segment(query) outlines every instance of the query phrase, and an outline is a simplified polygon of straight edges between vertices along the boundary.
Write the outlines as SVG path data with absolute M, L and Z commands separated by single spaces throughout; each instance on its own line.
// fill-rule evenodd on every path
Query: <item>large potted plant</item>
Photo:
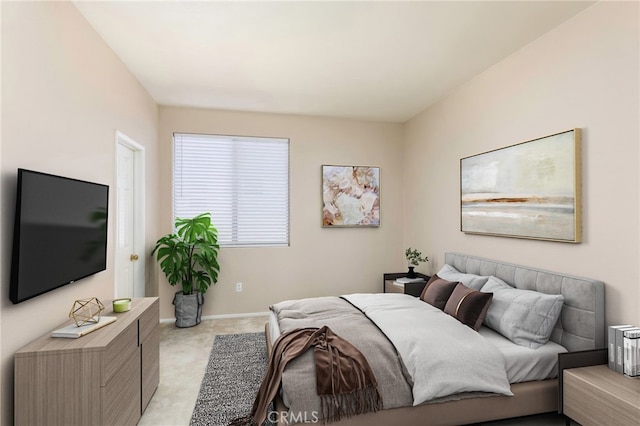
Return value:
M 211 222 L 210 213 L 203 213 L 191 219 L 176 218 L 175 223 L 176 232 L 162 237 L 157 241 L 152 253 L 157 253 L 157 260 L 170 285 L 174 286 L 180 284 L 183 290 L 176 292 L 173 302 L 175 309 L 176 327 L 191 327 L 200 323 L 204 294 L 211 285 L 217 282 L 219 267 L 217 259 L 219 247 L 217 240 L 217 230 Z

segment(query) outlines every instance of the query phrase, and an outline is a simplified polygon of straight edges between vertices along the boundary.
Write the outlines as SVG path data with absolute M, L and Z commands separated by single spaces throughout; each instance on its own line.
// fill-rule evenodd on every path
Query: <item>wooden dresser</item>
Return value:
M 131 310 L 124 313 L 113 313 L 110 300 L 102 316 L 117 316 L 115 322 L 78 339 L 54 338 L 47 333 L 15 353 L 15 425 L 136 425 L 159 384 L 159 298 L 138 298 L 132 300 Z

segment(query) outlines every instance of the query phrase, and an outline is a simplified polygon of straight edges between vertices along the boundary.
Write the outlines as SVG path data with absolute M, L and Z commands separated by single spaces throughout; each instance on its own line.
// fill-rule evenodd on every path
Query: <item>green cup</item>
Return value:
M 121 299 L 117 299 L 113 300 L 113 312 L 118 313 L 129 311 L 131 307 L 131 298 L 119 298 Z

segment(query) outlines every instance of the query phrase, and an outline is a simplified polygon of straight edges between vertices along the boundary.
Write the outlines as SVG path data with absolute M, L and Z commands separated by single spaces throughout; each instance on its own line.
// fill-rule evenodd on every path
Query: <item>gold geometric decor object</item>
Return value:
M 89 299 L 81 299 L 75 301 L 69 314 L 69 316 L 75 323 L 79 327 L 86 324 L 100 322 L 101 314 L 104 311 L 105 307 L 95 296 Z

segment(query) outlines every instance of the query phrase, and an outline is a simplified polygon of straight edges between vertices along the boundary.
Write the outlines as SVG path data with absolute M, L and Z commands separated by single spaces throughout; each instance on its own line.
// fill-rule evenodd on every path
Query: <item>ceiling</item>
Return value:
M 594 3 L 578 1 L 433 1 L 413 2 L 255 1 L 74 1 L 77 8 L 137 78 L 158 104 L 249 111 L 344 117 L 378 121 L 404 122 L 453 91 L 459 86 Z

